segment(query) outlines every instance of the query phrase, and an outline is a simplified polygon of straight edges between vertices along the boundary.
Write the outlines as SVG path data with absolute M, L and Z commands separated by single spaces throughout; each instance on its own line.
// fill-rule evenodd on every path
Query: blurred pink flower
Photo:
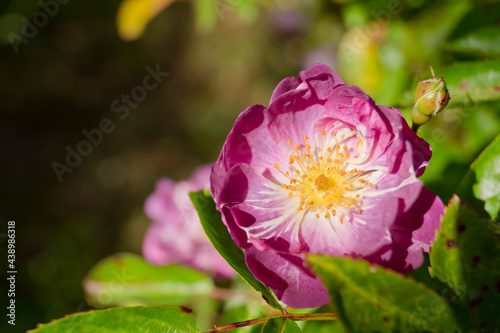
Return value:
M 202 190 L 209 187 L 209 177 L 211 166 L 201 166 L 195 170 L 189 180 L 176 182 L 167 178 L 158 179 L 155 191 L 146 199 L 144 208 L 147 215 L 153 222 L 145 236 L 143 244 L 143 255 L 148 262 L 157 265 L 164 265 L 172 263 L 184 264 L 209 273 L 218 278 L 233 278 L 236 273 L 217 252 L 210 242 L 203 229 L 196 211 L 189 197 L 189 192 Z

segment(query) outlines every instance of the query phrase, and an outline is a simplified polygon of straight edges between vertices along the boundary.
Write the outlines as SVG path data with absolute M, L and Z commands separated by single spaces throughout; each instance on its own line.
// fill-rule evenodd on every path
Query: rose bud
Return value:
M 429 121 L 431 116 L 435 116 L 446 107 L 450 99 L 449 93 L 445 84 L 444 77 L 436 78 L 433 68 L 430 67 L 433 78 L 419 82 L 414 95 L 414 107 L 412 110 L 412 119 L 415 125 L 422 125 Z

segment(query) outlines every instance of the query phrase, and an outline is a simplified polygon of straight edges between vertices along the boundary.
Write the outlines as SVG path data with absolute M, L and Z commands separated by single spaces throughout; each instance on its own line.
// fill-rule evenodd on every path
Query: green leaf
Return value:
M 300 333 L 302 332 L 298 326 L 294 321 L 290 320 L 285 320 L 281 318 L 274 318 L 265 323 L 261 331 L 263 333 Z
M 453 51 L 471 53 L 478 53 L 486 55 L 500 55 L 500 27 L 496 26 L 484 27 L 451 42 L 447 45 L 447 49 Z
M 148 332 L 166 332 L 189 333 L 199 332 L 196 328 L 194 319 L 191 314 L 191 310 L 181 307 L 163 306 L 137 306 L 139 307 L 120 308 L 92 311 L 70 315 L 47 324 L 41 324 L 35 329 L 28 332 L 37 333 L 58 333 L 101 332 L 127 333 Z
M 500 284 L 500 246 L 487 220 L 482 220 L 472 211 L 466 207 L 461 205 L 458 197 L 454 196 L 446 210 L 440 230 L 430 252 L 431 274 L 451 287 L 466 309 L 466 320 L 472 328 L 482 327 L 488 331 L 493 331 L 496 324 L 497 316 L 500 311 L 500 295 L 498 291 Z
M 498 219 L 500 208 L 500 134 L 480 155 L 471 165 L 471 170 L 474 172 L 477 183 L 474 184 L 473 189 L 474 195 L 479 199 L 485 201 L 485 209 L 490 215 L 492 219 Z
M 425 285 L 429 288 L 436 291 L 440 293 L 442 297 L 447 297 L 452 292 L 447 286 L 447 285 L 438 279 L 430 275 L 430 261 L 429 254 L 424 252 L 424 261 L 421 266 L 417 269 L 410 272 L 406 274 L 407 277 L 411 277 L 416 281 Z
M 347 332 L 383 332 L 406 331 L 454 332 L 456 328 L 454 318 L 451 310 L 446 302 L 432 290 L 423 285 L 390 270 L 377 266 L 372 266 L 367 261 L 321 256 L 317 255 L 308 257 L 309 262 L 314 271 L 321 277 L 331 296 L 331 302 L 339 319 Z
M 269 288 L 265 286 L 258 280 L 254 276 L 250 271 L 246 264 L 243 250 L 236 245 L 222 221 L 220 212 L 216 208 L 215 203 L 209 192 L 205 190 L 198 192 L 191 192 L 190 197 L 199 216 L 205 232 L 217 251 L 242 278 L 255 289 L 262 293 L 263 298 L 267 301 L 270 306 L 277 309 L 282 309 L 281 305 Z
M 466 173 L 455 190 L 455 193 L 471 208 L 481 217 L 488 218 L 490 217 L 500 221 L 499 208 L 499 204 L 498 175 L 500 171 L 495 171 L 498 167 L 498 154 L 499 136 L 497 136 L 479 156 L 471 164 Z M 485 201 L 487 202 L 488 212 L 485 209 Z
M 84 286 L 89 304 L 99 307 L 122 305 L 155 304 L 163 303 L 178 304 L 188 299 L 204 295 L 210 295 L 214 287 L 213 281 L 209 276 L 189 268 L 174 265 L 164 266 L 154 266 L 148 263 L 139 255 L 128 253 L 119 253 L 106 258 L 97 263 L 90 271 L 84 280 Z
M 335 321 L 330 321 L 326 322 L 322 321 L 310 321 L 306 322 L 302 330 L 305 333 L 344 333 L 344 330 L 342 326 L 339 322 Z
M 468 1 L 444 1 L 442 2 L 435 2 L 424 7 L 414 18 L 407 22 L 404 26 L 406 36 L 402 43 L 404 43 L 402 47 L 411 63 L 413 61 L 427 61 L 438 53 L 447 38 L 463 19 L 471 10 L 474 6 Z
M 451 98 L 448 107 L 458 104 L 471 104 L 480 102 L 500 100 L 500 60 L 489 60 L 485 61 L 458 62 L 436 73 L 440 76 L 444 76 Z
M 302 332 L 297 323 L 291 320 L 286 320 L 282 331 L 280 332 L 287 333 L 300 333 Z
M 500 118 L 497 113 L 500 108 L 500 101 L 463 106 L 448 106 L 443 112 L 419 129 L 418 135 L 427 141 L 432 147 L 433 152 L 430 162 L 432 167 L 426 169 L 425 173 L 419 178 L 432 190 L 442 198 L 450 198 L 456 192 L 462 199 L 466 199 L 463 194 L 457 191 L 457 185 L 469 169 L 470 165 L 479 154 L 500 132 Z M 474 197 L 472 193 L 472 184 L 465 188 L 470 191 L 470 196 Z M 470 204 L 469 197 L 467 200 Z
M 262 333 L 263 326 L 265 323 L 261 324 L 260 324 L 248 326 L 250 330 L 246 332 L 255 333 Z M 240 328 L 241 331 L 244 331 L 242 330 L 248 327 L 246 327 Z

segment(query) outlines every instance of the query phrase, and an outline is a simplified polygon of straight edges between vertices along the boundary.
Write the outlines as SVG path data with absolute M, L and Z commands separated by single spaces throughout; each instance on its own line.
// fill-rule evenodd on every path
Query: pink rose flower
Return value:
M 146 215 L 154 221 L 147 232 L 143 244 L 143 255 L 148 262 L 157 265 L 164 265 L 172 263 L 181 263 L 212 274 L 217 278 L 231 278 L 235 276 L 235 272 L 218 253 L 211 244 L 202 227 L 195 209 L 189 198 L 189 192 L 209 188 L 209 178 L 211 166 L 202 166 L 195 170 L 190 179 L 186 181 L 175 182 L 166 178 L 161 179 L 157 182 L 155 192 L 146 199 L 145 208 Z
M 342 257 L 347 256 L 365 259 L 403 273 L 416 269 L 423 263 L 423 251 L 428 251 L 439 225 L 444 206 L 437 196 L 425 188 L 417 177 L 423 173 L 431 156 L 430 146 L 412 132 L 397 109 L 378 105 L 358 87 L 345 85 L 331 69 L 324 65 L 315 65 L 308 70 L 301 72 L 298 79 L 286 78 L 274 89 L 268 109 L 260 105 L 251 106 L 238 117 L 226 140 L 219 158 L 212 170 L 211 179 L 211 192 L 224 221 L 237 245 L 244 249 L 248 267 L 257 278 L 272 289 L 278 298 L 290 307 L 305 308 L 320 306 L 328 302 L 329 296 L 321 281 L 306 265 L 303 254 L 321 254 Z

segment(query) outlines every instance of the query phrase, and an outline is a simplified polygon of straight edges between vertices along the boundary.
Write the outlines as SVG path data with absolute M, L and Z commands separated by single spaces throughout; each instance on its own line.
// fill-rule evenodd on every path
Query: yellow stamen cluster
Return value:
M 360 197 L 359 190 L 369 187 L 373 189 L 373 184 L 362 178 L 364 174 L 363 170 L 352 169 L 345 172 L 346 162 L 350 157 L 349 147 L 337 144 L 337 132 L 331 133 L 335 138 L 335 146 L 324 149 L 324 140 L 327 133 L 324 129 L 321 140 L 321 149 L 319 153 L 313 154 L 311 150 L 311 146 L 308 142 L 309 137 L 304 136 L 304 144 L 301 148 L 297 143 L 293 146 L 291 140 L 286 141 L 290 147 L 289 167 L 293 170 L 291 175 L 289 171 L 283 172 L 276 162 L 273 167 L 279 171 L 289 180 L 289 184 L 282 184 L 282 188 L 289 191 L 289 198 L 299 197 L 300 201 L 296 211 L 309 209 L 313 212 L 318 212 L 314 215 L 320 219 L 320 213 L 324 213 L 325 218 L 337 215 L 337 209 L 342 207 L 348 209 L 352 206 L 356 206 Z

